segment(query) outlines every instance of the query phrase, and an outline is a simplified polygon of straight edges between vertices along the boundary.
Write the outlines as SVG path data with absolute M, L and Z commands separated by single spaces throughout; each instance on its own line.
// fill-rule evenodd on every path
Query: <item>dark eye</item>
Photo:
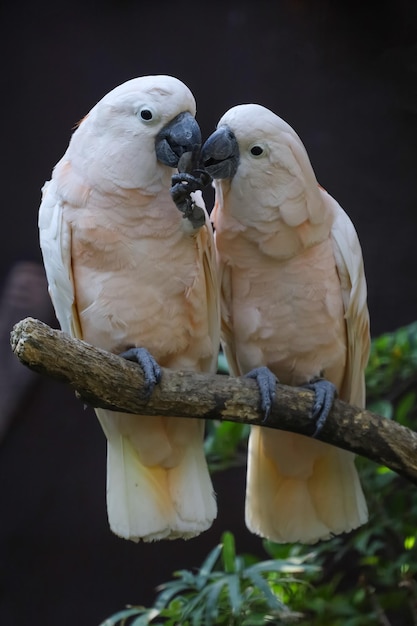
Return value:
M 143 120 L 148 121 L 152 120 L 153 116 L 153 112 L 148 109 L 145 108 L 141 110 L 140 115 Z
M 258 145 L 254 145 L 250 150 L 251 154 L 254 156 L 258 156 L 262 155 L 263 151 L 264 151 L 262 147 Z

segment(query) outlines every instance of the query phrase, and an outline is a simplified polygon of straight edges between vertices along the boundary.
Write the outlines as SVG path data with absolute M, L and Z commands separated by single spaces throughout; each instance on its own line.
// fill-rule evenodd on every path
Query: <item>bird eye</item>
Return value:
M 256 157 L 260 156 L 263 154 L 264 150 L 260 145 L 254 145 L 250 150 L 251 155 L 255 156 Z
M 161 118 L 157 108 L 155 108 L 151 105 L 143 103 L 144 104 L 139 105 L 135 111 L 135 113 L 138 119 L 145 124 L 153 126 L 159 122 Z
M 153 114 L 151 110 L 147 108 L 143 108 L 140 112 L 140 117 L 141 115 L 142 120 L 147 121 L 151 121 L 153 118 Z

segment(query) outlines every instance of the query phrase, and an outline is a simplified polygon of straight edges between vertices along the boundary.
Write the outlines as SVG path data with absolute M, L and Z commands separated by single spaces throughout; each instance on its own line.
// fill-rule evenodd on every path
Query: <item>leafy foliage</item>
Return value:
M 160 591 L 152 608 L 132 607 L 120 612 L 103 622 L 101 626 L 144 626 L 148 624 L 171 626 L 181 625 L 186 626 L 213 625 L 236 626 L 254 626 L 265 624 L 286 624 L 293 623 L 301 616 L 288 608 L 282 599 L 282 595 L 288 594 L 291 586 L 302 584 L 295 576 L 317 571 L 317 567 L 306 563 L 308 556 L 260 561 L 236 555 L 233 534 L 224 532 L 221 543 L 210 552 L 199 570 L 195 573 L 185 570 L 175 572 L 175 579 L 160 586 Z
M 377 465 L 365 459 L 357 459 L 370 513 L 369 523 L 353 532 L 316 545 L 313 552 L 302 545 L 280 545 L 265 541 L 263 546 L 271 559 L 263 561 L 256 557 L 236 556 L 233 537 L 229 532 L 224 534 L 220 545 L 214 548 L 196 574 L 185 570 L 175 573 L 175 579 L 161 586 L 153 608 L 128 608 L 105 621 L 101 626 L 142 626 L 149 624 L 196 626 L 279 624 L 296 623 L 302 626 L 417 626 L 417 498 L 414 486 L 385 467 Z M 368 405 L 370 409 L 415 430 L 417 417 L 417 322 L 392 333 L 387 333 L 373 340 L 367 375 Z M 213 424 L 209 426 L 206 449 L 213 470 L 245 462 L 248 427 L 232 423 Z M 219 362 L 219 371 L 224 371 L 224 363 Z

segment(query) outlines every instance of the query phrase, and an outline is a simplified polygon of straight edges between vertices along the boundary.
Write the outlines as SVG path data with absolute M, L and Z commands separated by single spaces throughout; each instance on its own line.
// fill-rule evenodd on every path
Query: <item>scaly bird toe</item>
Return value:
M 161 378 L 161 368 L 149 351 L 142 347 L 138 348 L 134 347 L 118 355 L 125 359 L 138 363 L 141 367 L 144 374 L 146 391 L 145 396 L 148 397 L 151 395 L 156 384 L 160 382 Z
M 334 400 L 337 395 L 337 390 L 334 384 L 322 378 L 317 378 L 302 386 L 305 388 L 313 390 L 315 393 L 315 398 L 312 410 L 311 418 L 315 423 L 315 430 L 312 436 L 314 438 L 320 433 L 325 423 L 333 405 Z
M 257 383 L 260 395 L 261 403 L 261 409 L 264 415 L 263 422 L 264 422 L 268 419 L 276 393 L 276 385 L 278 381 L 277 377 L 267 367 L 263 366 L 254 369 L 245 375 L 245 378 L 255 379 Z

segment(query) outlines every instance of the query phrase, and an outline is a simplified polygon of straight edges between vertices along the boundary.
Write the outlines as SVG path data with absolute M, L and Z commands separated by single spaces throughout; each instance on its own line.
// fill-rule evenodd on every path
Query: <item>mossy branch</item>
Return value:
M 268 420 L 264 422 L 259 409 L 259 394 L 254 380 L 163 369 L 161 381 L 149 399 L 144 398 L 144 378 L 140 367 L 113 354 L 96 348 L 32 318 L 27 318 L 15 325 L 11 335 L 12 349 L 21 362 L 31 369 L 68 384 L 76 391 L 83 402 L 97 408 L 105 408 L 133 414 L 175 416 L 179 417 L 223 420 L 260 425 L 310 436 L 314 428 L 309 417 L 313 400 L 313 391 L 278 384 L 276 398 Z M 317 439 L 366 457 L 391 469 L 417 485 L 417 433 L 392 421 L 370 412 L 336 400 L 325 425 Z

